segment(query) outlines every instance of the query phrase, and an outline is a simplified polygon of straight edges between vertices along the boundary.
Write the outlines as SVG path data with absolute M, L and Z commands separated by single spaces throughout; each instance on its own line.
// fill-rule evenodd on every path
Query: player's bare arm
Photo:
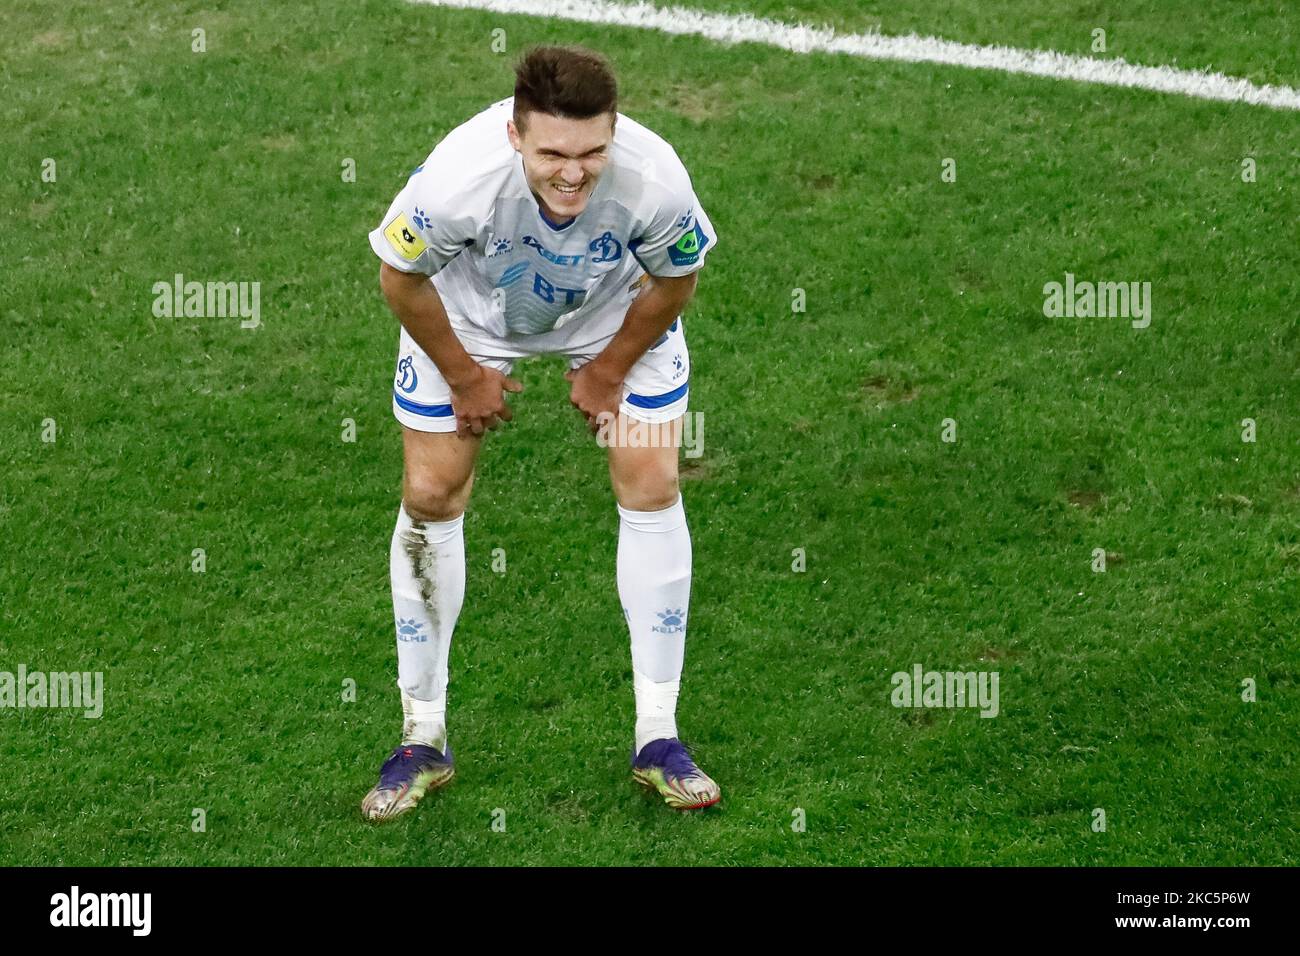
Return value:
M 435 363 L 451 389 L 458 434 L 482 435 L 485 430 L 497 428 L 501 421 L 511 421 L 512 414 L 502 392 L 520 392 L 524 388 L 519 382 L 474 361 L 453 332 L 441 298 L 427 276 L 419 273 L 406 273 L 381 262 L 380 284 L 389 306 L 415 341 Z
M 598 428 L 601 414 L 611 417 L 617 415 L 623 392 L 623 382 L 632 367 L 681 314 L 696 289 L 698 273 L 693 273 L 680 277 L 650 277 L 645 288 L 629 307 L 622 326 L 607 346 L 595 359 L 566 376 L 572 384 L 570 402 L 584 414 L 592 431 Z

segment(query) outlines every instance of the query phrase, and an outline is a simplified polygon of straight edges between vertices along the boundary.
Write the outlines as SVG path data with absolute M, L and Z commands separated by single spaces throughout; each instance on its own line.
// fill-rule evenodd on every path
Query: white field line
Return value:
M 722 42 L 755 42 L 800 53 L 817 52 L 841 53 L 868 59 L 934 63 L 1177 94 L 1201 99 L 1244 103 L 1288 110 L 1300 110 L 1300 90 L 1286 86 L 1259 86 L 1247 80 L 1201 70 L 1131 64 L 1121 59 L 1096 59 L 1047 51 L 969 44 L 916 35 L 842 34 L 830 29 L 791 24 L 753 16 L 707 13 L 680 7 L 657 7 L 648 2 L 622 3 L 605 0 L 409 0 L 416 3 L 656 30 L 668 33 L 694 35 Z

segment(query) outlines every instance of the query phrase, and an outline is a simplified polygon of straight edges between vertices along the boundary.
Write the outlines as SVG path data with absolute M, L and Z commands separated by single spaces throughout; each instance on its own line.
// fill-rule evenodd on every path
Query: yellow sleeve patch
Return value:
M 427 245 L 411 227 L 405 215 L 401 214 L 385 228 L 384 233 L 392 245 L 402 257 L 409 261 L 414 261 L 426 250 Z

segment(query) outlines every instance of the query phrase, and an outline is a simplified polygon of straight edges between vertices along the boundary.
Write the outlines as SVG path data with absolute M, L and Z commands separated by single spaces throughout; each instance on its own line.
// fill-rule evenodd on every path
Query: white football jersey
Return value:
M 521 156 L 510 146 L 505 123 L 513 114 L 513 97 L 496 103 L 451 131 L 413 173 L 369 239 L 374 252 L 394 269 L 430 275 L 448 311 L 494 336 L 542 333 L 568 326 L 576 332 L 586 318 L 620 316 L 639 292 L 644 275 L 682 276 L 698 270 L 718 239 L 675 150 L 657 135 L 619 112 L 608 161 L 582 213 L 564 225 L 546 220 L 526 180 Z

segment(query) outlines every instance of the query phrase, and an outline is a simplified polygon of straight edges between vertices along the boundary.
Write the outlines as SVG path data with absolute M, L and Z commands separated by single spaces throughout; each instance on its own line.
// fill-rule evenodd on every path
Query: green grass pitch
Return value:
M 388 1 L 10 3 L 0 44 L 0 203 L 5 223 L 0 282 L 0 669 L 103 671 L 104 716 L 0 708 L 0 861 L 17 865 L 772 864 L 1294 864 L 1300 856 L 1296 746 L 1300 733 L 1300 252 L 1296 113 L 957 68 L 880 62 Z M 450 729 L 460 774 L 414 814 L 384 829 L 364 825 L 357 809 L 399 727 L 387 555 L 400 489 L 400 437 L 389 399 L 397 333 L 365 238 L 408 173 L 453 126 L 510 91 L 514 56 L 535 42 L 581 42 L 606 52 L 620 73 L 623 109 L 677 147 L 721 236 L 685 320 L 693 357 L 692 408 L 705 414 L 704 455 L 683 468 L 696 571 L 679 725 L 725 793 L 720 809 L 683 817 L 642 795 L 629 780 L 632 697 L 628 640 L 614 589 L 615 512 L 602 453 L 583 433 L 555 360 L 523 364 L 514 424 L 487 443 L 467 521 L 469 589 L 452 654 Z M 1108 29 L 1108 55 L 1296 85 L 1298 11 L 1283 2 L 1087 4 L 680 0 L 700 8 L 1087 54 L 1093 28 Z M 917 665 L 1000 674 L 1000 713 L 892 707 L 890 675 Z M 154 316 L 152 285 L 179 273 L 190 279 L 261 282 L 261 323 Z M 1152 283 L 1152 322 L 1044 316 L 1043 285 L 1077 278 Z

